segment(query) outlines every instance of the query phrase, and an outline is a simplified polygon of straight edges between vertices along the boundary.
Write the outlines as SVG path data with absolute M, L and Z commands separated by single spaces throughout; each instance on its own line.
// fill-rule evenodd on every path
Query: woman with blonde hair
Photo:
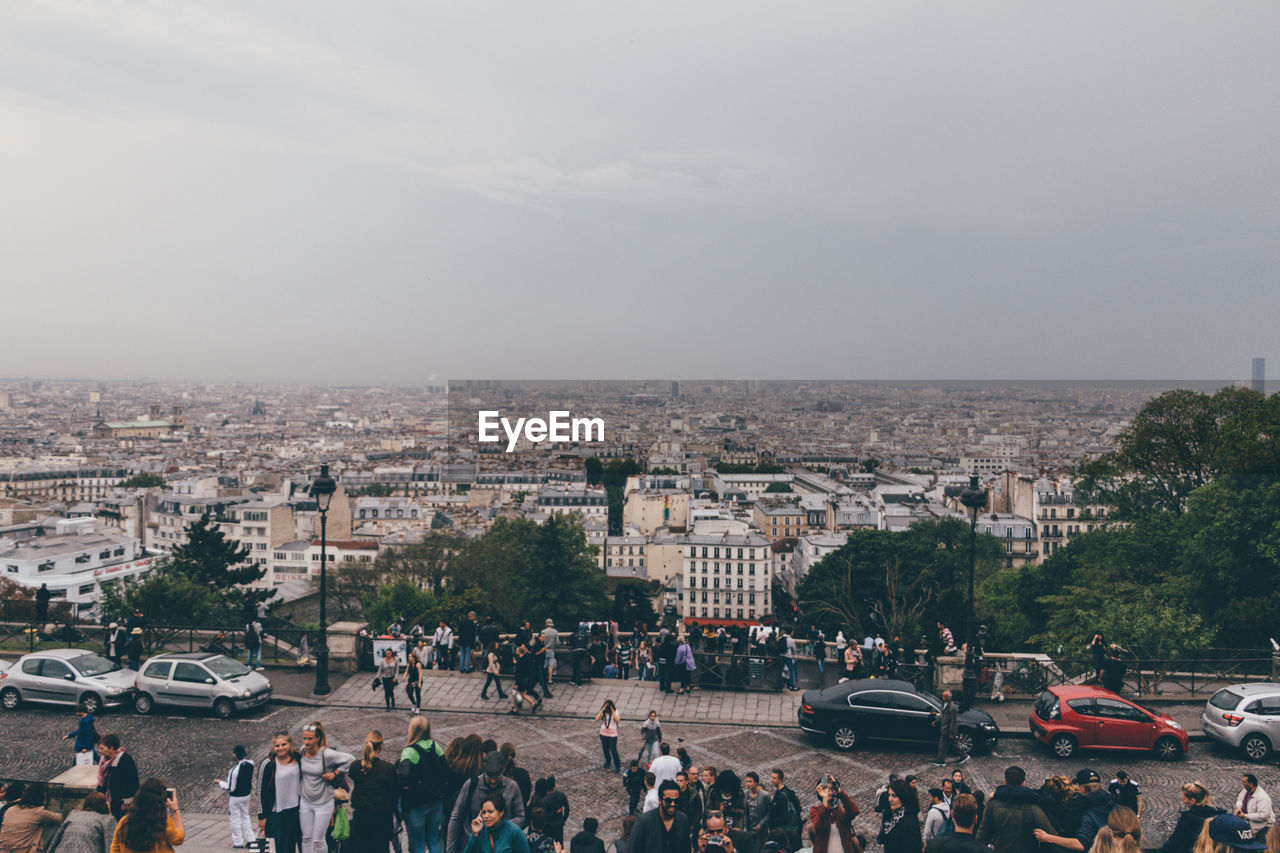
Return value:
M 1106 825 L 1099 829 L 1089 853 L 1140 853 L 1141 827 L 1136 813 L 1130 808 L 1123 806 L 1116 806 L 1109 814 Z
M 319 720 L 303 727 L 303 749 L 298 761 L 301 776 L 300 789 L 299 818 L 302 838 L 301 853 L 327 853 L 326 835 L 335 807 L 334 788 L 342 785 L 341 774 L 348 769 L 355 760 L 355 756 L 328 747 L 324 729 Z
M 350 839 L 343 844 L 343 850 L 349 849 L 355 853 L 387 853 L 393 835 L 395 810 L 400 793 L 399 782 L 395 768 L 380 757 L 384 738 L 378 730 L 372 730 L 365 737 L 362 758 L 351 766 L 349 773 L 353 786 L 350 800 L 353 812 Z
M 430 722 L 426 716 L 417 715 L 411 718 L 405 747 L 400 754 L 396 770 L 402 793 L 401 808 L 408 835 L 410 853 L 421 853 L 425 850 L 440 853 L 443 847 L 442 836 L 446 802 L 452 802 L 448 797 L 448 779 L 440 779 L 448 765 L 446 755 L 431 738 Z M 435 795 L 441 781 L 444 781 L 445 799 Z
M 1192 781 L 1181 786 L 1181 794 L 1183 809 L 1174 828 L 1163 846 L 1158 849 L 1157 853 L 1191 853 L 1203 826 L 1206 821 L 1224 812 L 1224 810 L 1215 806 L 1212 795 L 1200 781 Z

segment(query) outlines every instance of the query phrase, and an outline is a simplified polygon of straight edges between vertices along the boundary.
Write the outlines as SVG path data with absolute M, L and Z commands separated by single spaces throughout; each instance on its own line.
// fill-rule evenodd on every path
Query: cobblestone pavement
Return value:
M 473 732 L 516 745 L 519 763 L 535 778 L 554 773 L 573 806 L 571 827 L 592 814 L 601 820 L 604 837 L 616 835 L 628 803 L 619 775 L 603 771 L 596 726 L 590 719 L 606 696 L 616 697 L 623 719 L 620 749 L 625 763 L 639 749 L 637 722 L 650 707 L 657 707 L 667 740 L 683 739 L 695 762 L 743 772 L 781 767 L 806 806 L 813 797 L 812 788 L 821 772 L 833 772 L 866 812 L 874 792 L 891 771 L 919 774 L 923 788 L 942 776 L 930 763 L 932 750 L 885 747 L 845 754 L 800 732 L 792 722 L 798 694 L 737 694 L 700 691 L 686 697 L 661 696 L 649 685 L 597 681 L 579 688 L 559 684 L 539 715 L 507 716 L 508 703 L 477 698 L 483 677 L 432 673 L 424 690 L 435 737 L 442 742 Z M 100 732 L 117 731 L 138 758 L 144 774 L 161 776 L 179 789 L 194 830 L 184 851 L 221 850 L 229 847 L 222 797 L 211 781 L 227 770 L 231 745 L 243 742 L 258 762 L 266 755 L 272 732 L 282 728 L 297 733 L 304 724 L 317 718 L 325 722 L 333 746 L 356 754 L 370 728 L 383 732 L 390 755 L 403 747 L 409 716 L 407 709 L 383 712 L 380 694 L 370 690 L 371 676 L 357 674 L 336 689 L 324 707 L 272 707 L 227 722 L 199 716 L 108 714 L 99 725 Z M 1209 743 L 1194 743 L 1188 759 L 1165 764 L 1147 756 L 1095 754 L 1068 761 L 1055 760 L 1031 740 L 1008 738 L 994 755 L 976 756 L 963 768 L 973 784 L 989 792 L 999 783 L 1005 766 L 1021 764 L 1032 781 L 1090 766 L 1106 777 L 1125 767 L 1145 791 L 1144 847 L 1159 845 L 1173 824 L 1179 807 L 1178 786 L 1195 778 L 1204 782 L 1222 802 L 1235 797 L 1241 772 L 1254 771 L 1270 791 L 1280 787 L 1277 765 L 1245 765 L 1236 755 Z M 50 778 L 69 762 L 69 746 L 59 739 L 75 722 L 70 712 L 28 708 L 0 715 L 0 777 Z M 866 815 L 858 820 L 859 830 L 874 837 L 876 827 Z

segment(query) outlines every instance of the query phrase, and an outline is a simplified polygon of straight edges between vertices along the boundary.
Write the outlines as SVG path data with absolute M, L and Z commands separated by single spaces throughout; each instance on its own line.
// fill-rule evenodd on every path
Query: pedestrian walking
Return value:
M 235 745 L 233 749 L 233 755 L 236 761 L 225 779 L 214 780 L 228 795 L 228 809 L 232 846 L 238 848 L 245 847 L 257 837 L 250 817 L 250 804 L 255 768 L 254 762 L 246 757 L 246 748 L 242 745 Z
M 499 699 L 505 699 L 506 695 L 501 687 L 500 676 L 501 666 L 496 644 L 490 644 L 486 652 L 486 680 L 481 692 L 481 698 L 487 700 L 489 687 L 492 684 L 496 690 Z
M 534 695 L 534 691 L 537 680 L 536 662 L 526 646 L 522 645 L 517 647 L 517 656 L 515 666 L 515 681 L 511 693 L 513 700 L 513 709 L 507 713 L 517 715 L 523 701 L 529 702 L 531 706 L 531 713 L 535 713 L 542 704 L 542 700 Z
M 638 760 L 633 760 L 629 763 L 628 770 L 624 773 L 623 786 L 628 795 L 629 801 L 629 815 L 637 814 L 640 799 L 646 791 L 644 780 L 646 772 L 640 765 Z
M 411 707 L 411 713 L 416 714 L 420 713 L 421 696 L 422 666 L 416 654 L 410 653 L 407 658 L 404 675 L 406 695 Z
M 609 770 L 611 763 L 615 772 L 621 772 L 620 760 L 617 748 L 617 744 L 619 732 L 618 725 L 619 721 L 616 706 L 612 699 L 606 699 L 595 718 L 600 724 L 599 734 L 604 760 L 603 768 Z
M 433 635 L 433 647 L 435 651 L 436 665 L 438 670 L 447 670 L 451 668 L 451 654 L 454 638 L 453 632 L 447 625 L 445 621 L 441 619 Z
M 389 711 L 395 709 L 395 686 L 398 682 L 399 666 L 395 653 L 391 648 L 385 649 L 377 670 L 377 677 L 383 690 L 385 710 Z
M 1087 653 L 1089 654 L 1091 666 L 1095 674 L 1095 681 L 1101 683 L 1103 664 L 1107 656 L 1107 646 L 1102 632 L 1095 632 L 1090 642 L 1086 648 Z
M 660 723 L 658 719 L 656 710 L 651 709 L 641 725 L 642 743 L 638 758 L 640 764 L 647 767 L 651 763 L 659 757 L 659 746 L 662 740 L 662 732 Z
M 107 801 L 102 793 L 93 792 L 86 797 L 79 810 L 71 811 L 50 840 L 46 849 L 47 853 L 109 853 L 118 822 L 109 814 Z
M 947 756 L 950 750 L 955 749 L 955 737 L 958 731 L 957 722 L 957 710 L 950 690 L 944 690 L 941 695 L 942 707 L 932 723 L 938 728 L 938 751 L 932 766 L 938 767 L 945 766 Z M 959 763 L 963 764 L 969 760 L 969 753 L 963 753 Z
M 316 721 L 303 727 L 303 748 L 298 762 L 301 776 L 300 788 L 299 819 L 302 840 L 301 853 L 327 853 L 326 834 L 335 808 L 334 787 L 336 781 L 340 785 L 339 774 L 346 772 L 356 756 L 327 747 L 325 732 L 321 723 Z
M 620 641 L 616 650 L 616 662 L 619 672 L 619 677 L 623 680 L 628 680 L 631 673 L 633 652 L 632 641 L 625 638 Z
M 825 675 L 826 641 L 820 632 L 811 643 L 811 648 L 820 676 Z
M 150 777 L 141 785 L 128 810 L 117 827 L 111 849 L 113 853 L 173 853 L 173 848 L 182 845 L 185 839 L 185 831 L 175 792 L 159 779 Z
M 300 804 L 301 774 L 299 760 L 301 756 L 295 749 L 291 735 L 283 730 L 273 736 L 271 756 L 265 761 L 259 782 L 259 798 L 258 833 L 273 840 L 276 853 L 296 853 L 301 846 Z
M 98 741 L 95 725 L 95 719 L 83 702 L 78 704 L 75 712 L 78 719 L 77 727 L 71 732 L 63 736 L 63 740 L 73 739 L 73 767 L 77 762 L 77 756 L 84 754 L 90 756 L 89 762 L 94 763 L 94 749 Z
M 383 738 L 379 731 L 373 730 L 366 735 L 361 759 L 352 764 L 349 773 L 352 784 L 351 799 L 352 813 L 350 838 L 342 844 L 343 853 L 387 853 L 394 833 L 395 825 L 394 817 L 400 796 L 400 785 L 396 769 L 381 757 Z
M 559 645 L 559 635 L 551 618 L 547 618 L 542 633 L 542 643 L 545 650 L 544 659 L 544 669 L 545 673 L 544 692 L 548 698 L 554 698 L 550 690 L 550 686 L 554 679 L 557 663 L 556 650 Z

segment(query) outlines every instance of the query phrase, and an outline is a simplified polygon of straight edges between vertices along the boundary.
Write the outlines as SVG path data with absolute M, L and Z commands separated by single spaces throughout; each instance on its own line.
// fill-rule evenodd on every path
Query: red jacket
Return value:
M 817 853 L 825 853 L 829 840 L 829 835 L 833 825 L 837 828 L 844 853 L 861 853 L 852 830 L 852 822 L 859 813 L 859 808 L 844 790 L 839 790 L 831 802 L 831 806 L 816 805 L 811 808 L 809 818 L 813 828 L 813 850 Z

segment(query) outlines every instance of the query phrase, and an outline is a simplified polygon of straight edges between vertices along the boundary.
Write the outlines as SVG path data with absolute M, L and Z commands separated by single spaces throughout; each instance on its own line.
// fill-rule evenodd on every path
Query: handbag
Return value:
M 379 677 L 375 676 L 372 681 L 371 689 L 376 692 L 380 686 L 381 679 Z
M 332 831 L 332 838 L 340 842 L 349 839 L 350 835 L 350 824 L 345 806 L 338 806 L 334 815 L 334 821 Z

